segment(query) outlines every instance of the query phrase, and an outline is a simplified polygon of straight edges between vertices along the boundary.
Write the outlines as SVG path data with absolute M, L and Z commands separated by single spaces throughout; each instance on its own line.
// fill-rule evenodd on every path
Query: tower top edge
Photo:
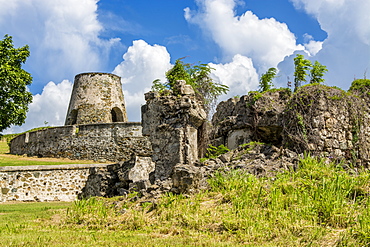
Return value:
M 84 73 L 80 73 L 75 76 L 75 78 L 76 78 L 87 75 L 93 76 L 100 75 L 106 75 L 116 77 L 120 79 L 121 79 L 121 77 L 117 75 L 111 73 L 99 72 L 82 72 Z

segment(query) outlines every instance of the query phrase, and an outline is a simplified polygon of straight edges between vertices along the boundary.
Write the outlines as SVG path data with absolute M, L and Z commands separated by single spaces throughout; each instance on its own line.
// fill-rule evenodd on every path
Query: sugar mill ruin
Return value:
M 55 200 L 70 201 L 79 197 L 124 195 L 133 190 L 154 196 L 162 192 L 191 193 L 207 188 L 206 178 L 219 169 L 244 169 L 256 175 L 266 175 L 295 166 L 305 152 L 332 160 L 346 161 L 355 165 L 368 167 L 370 159 L 370 113 L 368 88 L 353 89 L 346 92 L 340 89 L 318 84 L 306 85 L 294 93 L 287 89 L 279 89 L 232 98 L 219 104 L 211 122 L 207 121 L 207 117 L 202 104 L 191 86 L 182 81 L 177 81 L 175 92 L 164 94 L 157 92 L 149 92 L 145 94 L 146 104 L 141 107 L 142 122 L 128 122 L 120 77 L 106 73 L 84 73 L 76 76 L 64 126 L 48 128 L 19 135 L 11 141 L 10 150 L 12 154 L 46 157 L 95 160 L 99 163 L 110 162 L 113 164 L 45 166 L 13 167 L 0 167 L 0 201 L 51 201 Z M 224 145 L 232 151 L 203 162 L 199 161 L 209 143 L 215 146 Z

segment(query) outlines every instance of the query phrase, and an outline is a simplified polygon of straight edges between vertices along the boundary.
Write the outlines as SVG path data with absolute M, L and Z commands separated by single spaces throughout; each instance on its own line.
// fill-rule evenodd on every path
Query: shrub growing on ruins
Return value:
M 302 82 L 306 82 L 306 76 L 310 76 L 310 83 L 320 83 L 324 82 L 324 79 L 322 78 L 327 70 L 326 66 L 320 64 L 317 60 L 313 65 L 310 60 L 305 59 L 303 55 L 299 54 L 298 53 L 294 59 L 295 70 L 294 75 L 295 79 L 294 80 L 295 92 L 302 84 Z
M 277 69 L 275 68 L 269 68 L 267 72 L 263 74 L 262 75 L 260 79 L 259 85 L 260 89 L 260 92 L 264 92 L 270 90 L 273 86 L 272 80 L 276 77 Z
M 320 83 L 324 82 L 324 79 L 322 78 L 324 75 L 328 70 L 325 66 L 321 64 L 317 61 L 315 61 L 315 62 L 312 66 L 310 71 L 310 75 L 311 79 L 310 78 L 310 83 Z
M 0 40 L 0 106 L 1 110 L 0 115 L 0 132 L 14 124 L 16 125 L 20 125 L 24 123 L 26 118 L 26 114 L 28 110 L 28 106 L 32 101 L 32 94 L 28 92 L 26 86 L 32 84 L 32 78 L 30 74 L 21 68 L 30 54 L 28 45 L 18 48 L 14 48 L 12 38 L 11 36 L 5 35 L 3 40 Z
M 357 79 L 353 81 L 349 90 L 350 91 L 368 92 L 370 89 L 370 79 Z
M 169 70 L 166 73 L 167 82 L 163 84 L 158 79 L 153 81 L 152 90 L 156 91 L 163 92 L 167 89 L 173 90 L 176 80 L 185 80 L 187 84 L 191 85 L 194 90 L 203 102 L 207 115 L 209 115 L 210 111 L 214 108 L 216 103 L 219 96 L 227 93 L 229 89 L 228 86 L 218 83 L 214 82 L 210 75 L 212 70 L 212 68 L 207 64 L 202 64 L 194 65 L 182 62 L 182 58 L 176 60 L 175 65 Z
M 308 72 L 307 72 L 311 66 L 312 65 L 310 61 L 304 58 L 304 56 L 298 53 L 294 59 L 295 72 L 294 73 L 294 82 L 295 90 L 296 92 L 297 88 L 301 86 L 302 82 L 306 82 L 306 77 L 308 74 Z

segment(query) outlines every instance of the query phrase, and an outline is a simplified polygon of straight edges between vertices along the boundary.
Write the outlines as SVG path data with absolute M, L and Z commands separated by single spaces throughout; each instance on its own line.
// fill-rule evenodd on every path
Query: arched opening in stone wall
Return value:
M 111 111 L 112 122 L 122 122 L 124 121 L 123 117 L 123 113 L 122 112 L 118 107 L 114 107 Z
M 71 125 L 75 125 L 77 122 L 78 110 L 75 109 L 71 111 L 70 117 L 70 121 Z

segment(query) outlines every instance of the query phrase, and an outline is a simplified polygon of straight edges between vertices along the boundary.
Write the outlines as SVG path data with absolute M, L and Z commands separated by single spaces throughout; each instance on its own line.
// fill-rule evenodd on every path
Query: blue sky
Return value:
M 222 100 L 237 95 L 242 95 L 257 89 L 259 76 L 271 67 L 278 67 L 279 77 L 274 81 L 277 87 L 286 87 L 288 78 L 293 78 L 293 59 L 298 52 L 313 61 L 317 60 L 328 67 L 329 71 L 325 77 L 327 85 L 335 85 L 345 89 L 349 87 L 354 78 L 370 77 L 367 73 L 370 62 L 370 1 L 365 0 L 167 0 L 30 0 L 0 0 L 0 36 L 7 34 L 12 35 L 15 46 L 30 45 L 31 55 L 24 67 L 35 78 L 29 89 L 35 96 L 30 108 L 26 122 L 22 127 L 14 126 L 3 133 L 19 132 L 44 125 L 44 121 L 53 126 L 63 125 L 73 83 L 74 76 L 79 73 L 93 71 L 114 73 L 121 76 L 130 121 L 140 121 L 140 106 L 145 103 L 143 94 L 150 90 L 151 82 L 158 78 L 164 80 L 164 74 L 178 58 L 186 56 L 185 62 L 194 63 L 198 62 L 207 63 L 215 69 L 212 76 L 216 81 L 230 86 L 230 91 Z
M 222 52 L 212 40 L 202 33 L 198 26 L 188 23 L 184 17 L 184 8 L 197 9 L 197 5 L 195 1 L 187 0 L 165 0 L 157 1 L 141 0 L 137 1 L 127 0 L 103 0 L 98 3 L 99 18 L 108 29 L 101 35 L 107 38 L 116 37 L 121 38 L 122 48 L 122 54 L 128 46 L 132 45 L 132 40 L 142 39 L 151 44 L 160 44 L 165 46 L 171 55 L 171 62 L 181 57 L 188 56 L 188 61 L 195 62 L 200 61 L 206 63 L 222 59 Z M 241 2 L 236 6 L 235 11 L 237 16 L 241 15 L 247 11 L 252 11 L 260 18 L 274 18 L 280 22 L 287 23 L 288 27 L 296 36 L 298 43 L 304 43 L 304 34 L 311 34 L 316 40 L 323 41 L 327 36 L 325 31 L 321 30 L 319 23 L 315 18 L 301 10 L 297 11 L 289 0 L 251 0 L 249 1 Z M 115 53 L 113 58 L 119 63 L 122 57 L 121 53 Z M 117 23 L 123 24 L 117 27 Z M 116 64 L 112 61 L 112 65 Z

